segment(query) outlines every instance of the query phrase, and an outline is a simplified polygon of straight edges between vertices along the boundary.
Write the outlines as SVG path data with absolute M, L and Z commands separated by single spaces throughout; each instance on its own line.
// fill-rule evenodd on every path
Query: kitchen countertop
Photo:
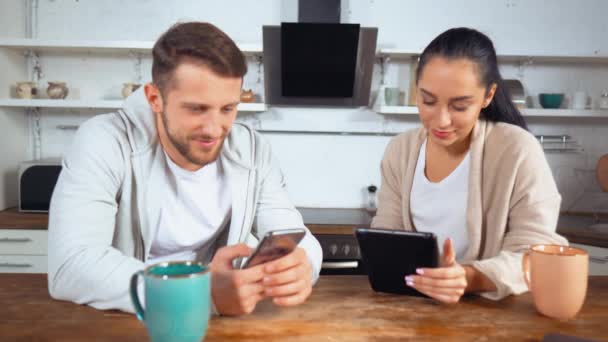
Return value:
M 302 215 L 306 224 L 315 234 L 353 234 L 355 227 L 369 227 L 373 215 L 365 209 L 317 208 L 298 208 Z M 597 214 L 574 212 L 565 212 L 560 215 L 557 231 L 572 243 L 576 243 L 608 248 L 608 218 L 608 213 Z M 47 229 L 49 216 L 45 213 L 19 213 L 15 207 L 0 212 L 0 229 Z M 602 229 L 597 224 L 598 222 L 607 224 Z
M 563 213 L 559 218 L 557 230 L 558 233 L 567 238 L 570 243 L 574 243 L 594 246 L 599 247 L 608 248 L 608 214 L 569 213 Z
M 353 234 L 356 227 L 369 227 L 372 216 L 364 209 L 328 209 L 298 208 L 301 212 L 307 226 L 316 234 Z M 594 246 L 608 248 L 608 225 L 604 226 L 598 225 L 598 223 L 608 223 L 608 213 L 604 213 L 596 214 L 592 213 L 570 212 L 564 212 L 560 214 L 557 226 L 557 232 L 568 239 L 569 242 Z
M 25 229 L 46 230 L 48 226 L 48 213 L 23 213 L 18 211 L 17 208 L 10 208 L 0 212 L 0 229 Z
M 376 293 L 370 289 L 367 278 L 362 276 L 322 276 L 308 301 L 302 305 L 290 308 L 277 308 L 267 301 L 261 302 L 252 314 L 244 317 L 212 317 L 205 341 L 375 341 L 428 340 L 539 341 L 548 333 L 558 333 L 601 341 L 608 339 L 608 277 L 590 277 L 586 301 L 576 318 L 568 321 L 560 321 L 542 316 L 536 312 L 530 294 L 509 297 L 497 302 L 475 296 L 465 297 L 456 305 L 444 305 L 425 298 Z M 148 341 L 145 328 L 134 315 L 113 311 L 99 311 L 83 305 L 53 300 L 48 296 L 46 275 L 0 274 L 0 336 L 7 341 Z

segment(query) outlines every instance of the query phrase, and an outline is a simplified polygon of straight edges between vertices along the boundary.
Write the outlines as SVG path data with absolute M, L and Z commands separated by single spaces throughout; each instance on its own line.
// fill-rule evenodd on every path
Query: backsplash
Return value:
M 353 208 L 364 208 L 368 184 L 380 185 L 380 162 L 385 148 L 391 137 L 372 133 L 359 135 L 307 133 L 306 134 L 272 132 L 264 134 L 270 142 L 274 153 L 286 177 L 290 195 L 298 207 Z M 589 119 L 585 122 L 556 124 L 529 120 L 530 129 L 533 134 L 569 134 L 578 141 L 582 149 L 579 153 L 545 153 L 562 197 L 562 211 L 608 212 L 608 193 L 602 192 L 596 180 L 595 169 L 598 158 L 608 153 L 608 134 L 601 134 L 608 119 Z M 384 128 L 393 132 L 398 132 L 417 127 L 419 122 L 409 119 L 387 119 L 369 110 L 301 109 L 271 108 L 268 113 L 240 116 L 239 120 L 262 129 L 279 127 L 286 128 L 305 127 L 315 124 L 340 130 L 362 128 Z M 54 111 L 42 114 L 42 158 L 61 156 L 71 141 L 74 131 L 57 129 L 57 125 L 77 125 L 92 114 L 72 113 Z M 323 120 L 329 114 L 331 119 Z

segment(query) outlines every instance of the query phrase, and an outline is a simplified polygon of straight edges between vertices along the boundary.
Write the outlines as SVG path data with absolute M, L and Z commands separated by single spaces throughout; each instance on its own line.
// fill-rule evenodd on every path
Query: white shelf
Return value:
M 531 59 L 535 61 L 550 62 L 577 63 L 608 63 L 608 55 L 604 54 L 586 55 L 569 55 L 565 54 L 561 55 L 536 55 L 502 54 L 497 55 L 499 62 L 513 62 L 524 61 Z M 394 48 L 382 48 L 378 50 L 378 55 L 383 55 L 399 59 L 403 59 L 417 57 L 423 52 L 421 51 L 417 51 Z
M 592 118 L 599 117 L 608 118 L 608 110 L 586 110 L 564 109 L 549 109 L 531 108 L 527 108 L 522 110 L 522 114 L 526 117 L 553 117 L 576 118 Z
M 511 62 L 511 63 L 530 60 L 539 62 L 560 63 L 581 63 L 604 64 L 608 63 L 608 55 L 596 55 L 498 55 L 498 62 Z
M 93 40 L 84 41 L 54 40 L 40 39 L 0 39 L 0 47 L 24 51 L 48 51 L 57 52 L 61 51 L 76 52 L 85 52 L 89 51 L 104 52 L 151 52 L 154 42 L 152 41 L 91 41 Z M 248 55 L 262 54 L 262 47 L 254 44 L 237 44 L 242 51 Z
M 89 51 L 102 52 L 140 52 L 149 53 L 154 45 L 154 41 L 98 41 L 90 40 L 82 41 L 16 38 L 18 39 L 4 38 L 0 40 L 0 48 L 7 48 L 24 51 L 36 51 L 41 52 L 45 51 L 60 52 L 85 52 Z M 604 54 L 588 55 L 526 55 L 509 54 L 505 55 L 498 55 L 498 59 L 503 62 L 515 62 L 530 59 L 548 62 L 565 62 L 572 63 L 576 62 L 595 63 L 608 63 L 608 55 Z M 377 51 L 377 55 L 384 55 L 396 58 L 407 58 L 416 57 L 420 55 L 422 51 L 418 51 L 395 48 L 382 48 Z M 237 44 L 242 51 L 247 55 L 259 55 L 263 54 L 263 49 L 261 45 L 255 44 Z
M 123 101 L 121 100 L 78 100 L 46 99 L 0 99 L 0 107 L 29 108 L 85 108 L 108 109 L 114 109 L 121 108 Z
M 241 112 L 263 112 L 268 110 L 267 104 L 263 103 L 240 103 L 238 106 L 238 111 Z
M 117 109 L 122 107 L 123 100 L 77 100 L 45 99 L 0 99 L 0 107 L 27 108 L 67 108 L 80 109 L 84 108 L 107 109 Z M 242 103 L 238 105 L 238 112 L 262 112 L 267 110 L 266 104 L 262 103 Z
M 376 109 L 376 110 L 379 114 L 396 115 L 418 115 L 418 108 L 415 106 L 381 106 Z
M 401 59 L 406 58 L 417 57 L 423 52 L 421 51 L 417 51 L 409 50 L 394 48 L 382 48 L 377 51 L 377 54 L 382 56 L 382 55 Z
M 608 110 L 585 110 L 563 109 L 551 109 L 531 108 L 527 108 L 522 110 L 523 117 L 537 117 L 560 118 L 608 118 Z M 381 106 L 375 110 L 378 114 L 392 115 L 418 115 L 418 108 L 414 106 Z

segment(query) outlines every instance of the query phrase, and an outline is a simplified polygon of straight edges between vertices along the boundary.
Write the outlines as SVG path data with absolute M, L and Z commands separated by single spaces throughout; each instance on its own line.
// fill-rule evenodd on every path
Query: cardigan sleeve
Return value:
M 371 223 L 371 228 L 400 229 L 404 229 L 403 219 L 401 183 L 402 185 L 402 173 L 400 165 L 401 153 L 399 146 L 400 142 L 397 137 L 390 142 L 385 151 L 381 165 L 381 185 L 378 196 L 378 206 L 376 214 Z
M 557 222 L 559 214 L 561 199 L 550 168 L 541 147 L 533 136 L 529 135 L 525 142 L 517 152 L 520 157 L 515 160 L 519 161 L 514 165 L 515 175 L 509 207 L 507 231 L 504 237 L 501 250 L 497 256 L 487 259 L 475 261 L 472 265 L 492 281 L 498 289 L 493 292 L 481 293 L 484 297 L 495 300 L 501 299 L 511 294 L 521 294 L 528 290 L 523 278 L 522 263 L 523 252 L 533 244 L 554 244 L 567 245 L 568 241 L 556 233 Z

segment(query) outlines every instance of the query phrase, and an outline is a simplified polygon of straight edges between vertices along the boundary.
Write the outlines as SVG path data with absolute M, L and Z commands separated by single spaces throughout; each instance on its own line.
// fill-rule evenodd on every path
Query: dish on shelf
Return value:
M 543 93 L 539 94 L 539 101 L 542 107 L 546 109 L 555 109 L 560 108 L 564 98 L 564 94 L 562 93 Z

